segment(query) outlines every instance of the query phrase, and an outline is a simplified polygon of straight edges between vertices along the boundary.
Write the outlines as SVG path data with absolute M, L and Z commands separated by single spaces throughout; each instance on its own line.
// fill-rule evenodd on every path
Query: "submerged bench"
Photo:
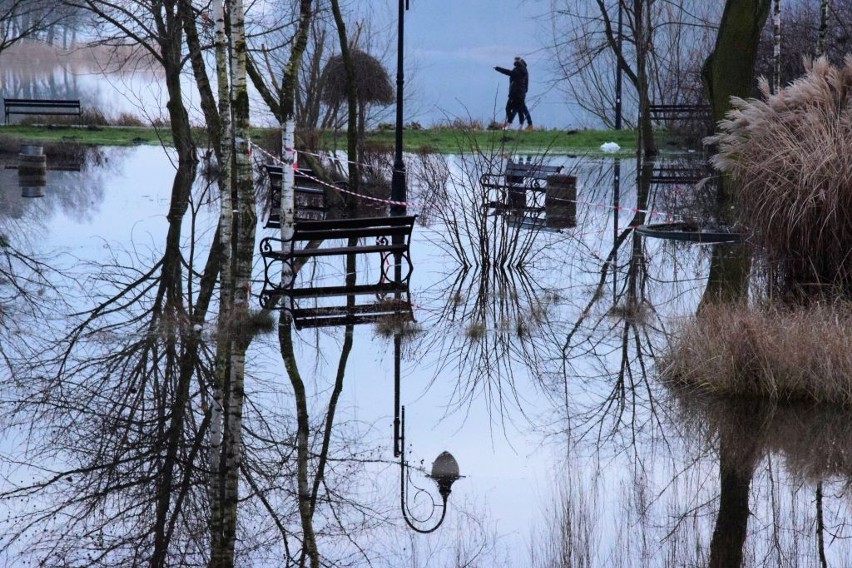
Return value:
M 480 182 L 483 187 L 494 189 L 504 189 L 518 186 L 534 190 L 543 190 L 548 176 L 560 173 L 564 167 L 530 162 L 514 162 L 509 159 L 503 172 L 498 173 L 486 172 L 480 176 Z
M 295 209 L 294 214 L 296 220 L 319 220 L 324 218 L 327 211 L 326 193 L 324 187 L 315 177 L 312 170 L 305 168 L 299 168 L 294 171 L 294 187 Z M 283 170 L 281 165 L 266 164 L 264 167 L 269 178 L 270 184 L 269 192 L 265 205 L 264 217 L 266 220 L 264 224 L 264 228 L 280 228 L 280 213 Z
M 691 104 L 651 104 L 648 108 L 648 112 L 651 120 L 658 121 L 681 120 L 706 120 L 711 118 L 711 109 L 709 105 Z
M 532 195 L 534 203 L 536 194 L 546 193 L 547 178 L 561 173 L 563 169 L 562 165 L 557 166 L 531 162 L 516 162 L 509 160 L 501 173 L 487 172 L 481 175 L 479 180 L 482 187 L 488 189 L 496 189 L 499 193 L 499 201 L 488 204 L 494 206 L 526 207 L 526 199 L 528 190 Z
M 288 240 L 272 237 L 261 239 L 260 251 L 264 264 L 264 286 L 259 298 L 262 308 L 278 308 L 289 312 L 298 328 L 307 325 L 306 320 L 322 319 L 327 326 L 337 323 L 372 321 L 387 315 L 389 311 L 400 312 L 407 306 L 410 315 L 409 282 L 413 268 L 409 252 L 410 238 L 416 216 L 396 216 L 347 219 L 297 221 L 294 225 L 293 237 Z M 309 259 L 322 257 L 347 259 L 374 255 L 379 264 L 378 282 L 355 283 L 354 273 L 349 283 L 345 277 L 341 281 L 328 283 L 307 282 L 297 287 L 297 274 L 301 266 Z M 301 306 L 297 300 L 340 297 L 346 300 L 344 304 L 306 308 Z M 376 295 L 376 301 L 367 303 L 357 302 L 357 296 Z M 283 270 L 293 275 L 288 282 L 281 282 Z
M 714 176 L 715 172 L 706 160 L 697 159 L 686 162 L 672 162 L 662 161 L 654 165 L 654 167 L 650 175 L 650 182 L 653 184 L 666 185 L 678 185 L 682 184 L 693 185 L 703 180 Z
M 79 100 L 51 99 L 14 99 L 4 98 L 5 123 L 9 125 L 9 119 L 11 115 L 36 115 L 81 116 L 81 105 Z

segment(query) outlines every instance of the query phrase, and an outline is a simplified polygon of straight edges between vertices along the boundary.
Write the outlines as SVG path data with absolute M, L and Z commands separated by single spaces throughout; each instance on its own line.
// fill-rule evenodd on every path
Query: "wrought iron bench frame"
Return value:
M 546 192 L 546 181 L 549 176 L 562 173 L 563 166 L 557 166 L 531 162 L 527 163 L 508 161 L 502 173 L 487 172 L 482 174 L 479 181 L 482 187 L 488 189 L 497 189 L 500 193 L 498 202 L 489 202 L 489 206 L 502 207 L 524 208 L 529 209 L 526 205 L 526 192 L 531 191 L 534 201 L 536 195 Z
M 260 251 L 264 264 L 264 286 L 260 294 L 260 305 L 267 309 L 275 307 L 280 300 L 287 299 L 287 304 L 277 306 L 289 312 L 296 318 L 307 313 L 296 305 L 296 299 L 376 294 L 380 303 L 390 294 L 408 303 L 409 282 L 413 269 L 409 251 L 410 239 L 416 216 L 397 216 L 345 219 L 296 221 L 292 239 L 286 241 L 275 237 L 266 237 L 260 241 Z M 301 265 L 309 258 L 344 256 L 378 254 L 380 258 L 380 277 L 377 283 L 366 284 L 296 287 L 296 275 Z M 370 310 L 380 304 L 358 305 L 349 303 L 344 306 L 309 309 L 314 315 L 326 312 L 327 317 L 358 313 L 366 314 L 374 318 L 383 310 Z M 341 239 L 355 241 L 352 245 L 322 247 L 323 242 Z M 288 269 L 292 277 L 289 282 L 274 283 L 276 279 L 280 281 L 282 269 Z M 363 239 L 375 238 L 375 244 L 362 243 Z

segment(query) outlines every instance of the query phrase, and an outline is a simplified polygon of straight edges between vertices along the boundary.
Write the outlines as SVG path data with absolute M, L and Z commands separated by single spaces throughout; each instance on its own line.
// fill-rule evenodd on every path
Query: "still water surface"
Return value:
M 577 224 L 561 230 L 510 229 L 508 238 L 531 244 L 520 269 L 512 265 L 500 270 L 473 264 L 464 270 L 443 217 L 428 208 L 429 198 L 413 172 L 410 212 L 421 215 L 412 237 L 412 302 L 420 333 L 402 340 L 401 394 L 406 410 L 406 439 L 410 462 L 427 465 L 444 449 L 457 457 L 463 477 L 453 488 L 447 521 L 437 532 L 423 537 L 405 530 L 397 510 L 398 482 L 392 444 L 394 344 L 372 324 L 356 326 L 341 402 L 340 427 L 349 443 L 369 452 L 375 462 L 358 472 L 349 489 L 396 522 L 378 539 L 356 540 L 376 566 L 701 566 L 741 545 L 746 566 L 820 566 L 820 545 L 829 565 L 842 565 L 849 556 L 848 491 L 852 462 L 849 413 L 838 410 L 769 407 L 755 402 L 735 403 L 669 390 L 656 379 L 655 361 L 681 321 L 694 315 L 706 281 L 712 247 L 642 238 L 627 229 L 632 222 L 666 219 L 695 198 L 685 186 L 652 185 L 639 192 L 633 162 L 548 156 L 578 177 Z M 22 198 L 14 169 L 0 170 L 0 226 L 15 245 L 50 263 L 58 271 L 101 287 L 99 265 L 118 258 L 131 271 L 144 271 L 161 252 L 174 169 L 166 151 L 155 147 L 92 149 L 78 171 L 49 171 L 43 198 Z M 320 407 L 333 380 L 344 334 L 339 327 L 297 332 L 297 361 Z M 285 413 L 292 410 L 275 334 L 256 339 L 248 356 L 248 396 L 277 401 Z M 459 155 L 450 159 L 447 207 L 469 207 L 478 165 Z M 218 219 L 218 204 L 202 180 L 194 192 L 195 240 L 205 247 Z M 456 243 L 474 260 L 481 251 L 478 232 L 464 232 Z M 517 225 L 502 217 L 489 217 L 489 236 Z M 70 298 L 72 311 L 88 305 L 86 296 Z M 44 329 L 34 322 L 16 332 L 38 334 Z M 261 289 L 262 270 L 258 263 L 254 293 Z M 507 243 L 494 236 L 488 245 L 498 249 Z M 276 235 L 274 230 L 258 228 L 258 237 Z M 822 543 L 817 532 L 818 514 L 823 516 Z M 349 555 L 345 545 L 332 554 Z

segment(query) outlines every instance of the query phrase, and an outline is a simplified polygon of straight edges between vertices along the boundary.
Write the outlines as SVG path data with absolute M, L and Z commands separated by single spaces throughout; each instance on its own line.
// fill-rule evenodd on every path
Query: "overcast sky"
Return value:
M 547 46 L 552 42 L 548 13 L 550 0 L 410 0 L 410 7 L 405 16 L 405 57 L 407 105 L 405 109 L 405 122 L 416 120 L 425 125 L 446 119 L 469 116 L 487 123 L 493 118 L 503 119 L 509 79 L 492 68 L 496 65 L 511 68 L 514 55 L 519 55 L 527 61 L 530 72 L 530 83 L 527 101 L 535 125 L 539 127 L 558 128 L 583 126 L 575 115 L 576 105 L 570 104 L 553 86 L 553 66 Z M 389 26 L 395 41 L 397 3 L 390 0 L 387 12 L 392 18 Z M 392 65 L 387 69 L 395 80 L 395 42 L 390 51 Z

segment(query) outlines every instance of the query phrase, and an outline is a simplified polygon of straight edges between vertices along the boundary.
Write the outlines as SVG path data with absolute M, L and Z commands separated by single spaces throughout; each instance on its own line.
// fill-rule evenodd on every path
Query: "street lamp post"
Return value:
M 615 113 L 615 129 L 619 131 L 622 127 L 622 73 L 623 71 L 621 63 L 623 57 L 622 50 L 623 44 L 622 37 L 622 4 L 623 0 L 619 0 L 617 22 L 617 63 L 616 86 Z
M 406 214 L 406 173 L 403 158 L 403 103 L 404 81 L 404 13 L 409 7 L 409 0 L 399 0 L 397 59 L 396 100 L 395 149 L 391 189 L 391 216 L 401 216 Z

